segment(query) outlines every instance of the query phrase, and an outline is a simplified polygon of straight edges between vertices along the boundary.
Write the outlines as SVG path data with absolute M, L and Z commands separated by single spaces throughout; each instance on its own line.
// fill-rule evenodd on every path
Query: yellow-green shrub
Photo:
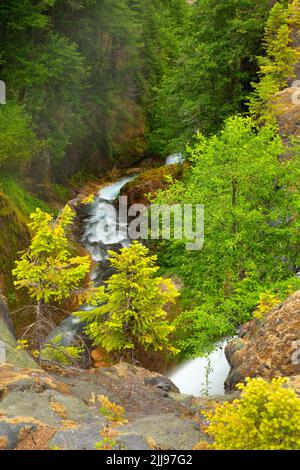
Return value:
M 205 414 L 210 422 L 206 432 L 215 440 L 211 448 L 219 450 L 300 450 L 300 400 L 293 389 L 285 388 L 286 378 L 273 379 L 271 383 L 261 378 L 247 379 L 246 385 L 237 385 L 242 390 L 241 397 L 231 403 L 217 405 L 214 411 Z
M 256 309 L 254 312 L 254 318 L 256 318 L 260 320 L 263 320 L 268 313 L 276 306 L 280 303 L 280 300 L 275 295 L 270 292 L 265 292 L 260 295 L 258 304 Z
M 124 414 L 125 412 L 123 408 L 115 403 L 111 402 L 107 396 L 102 395 L 97 397 L 101 405 L 100 409 L 99 410 L 100 414 L 106 417 L 109 422 L 123 423 L 124 419 Z

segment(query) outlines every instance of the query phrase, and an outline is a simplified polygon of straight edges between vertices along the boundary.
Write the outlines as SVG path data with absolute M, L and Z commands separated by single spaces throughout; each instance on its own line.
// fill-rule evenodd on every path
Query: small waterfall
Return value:
M 166 160 L 166 165 L 179 164 L 184 162 L 184 158 L 182 154 L 180 153 L 176 153 L 178 154 L 173 154 L 167 157 Z
M 111 270 L 108 260 L 108 249 L 116 250 L 130 244 L 130 240 L 126 235 L 126 231 L 121 231 L 125 236 L 119 233 L 119 225 L 117 205 L 115 203 L 123 186 L 134 178 L 135 176 L 121 178 L 121 179 L 102 188 L 92 203 L 88 206 L 82 243 L 91 255 L 97 266 L 91 274 L 91 278 L 97 286 L 110 276 Z M 206 393 L 210 395 L 224 395 L 224 383 L 230 369 L 224 353 L 227 340 L 216 344 L 214 351 L 207 357 L 201 357 L 190 360 L 180 365 L 170 373 L 169 377 L 178 387 L 182 393 L 197 396 Z M 61 334 L 62 338 L 61 343 L 65 346 L 71 344 L 82 331 L 84 324 L 76 317 L 71 315 L 48 335 L 47 342 Z M 166 165 L 178 164 L 184 161 L 182 154 L 174 154 L 166 158 Z M 87 305 L 82 305 L 81 310 L 88 310 L 93 308 Z
M 101 263 L 104 262 L 106 270 L 107 250 L 116 249 L 130 245 L 130 239 L 125 235 L 126 229 L 119 231 L 118 212 L 115 203 L 119 196 L 122 188 L 130 181 L 136 177 L 136 175 L 132 176 L 124 177 L 117 181 L 101 189 L 96 197 L 89 207 L 88 212 L 88 216 L 85 220 L 85 227 L 84 236 L 82 242 L 84 246 L 90 253 L 94 261 L 100 263 L 99 267 L 101 270 Z M 168 156 L 165 163 L 167 165 L 178 164 L 184 162 L 183 154 L 179 153 Z M 95 271 L 92 275 L 92 280 L 97 279 L 97 274 Z
M 84 246 L 89 252 L 93 260 L 100 263 L 107 259 L 107 250 L 117 248 L 129 245 L 130 241 L 126 236 L 122 235 L 127 230 L 119 231 L 118 212 L 114 202 L 119 197 L 122 187 L 128 182 L 132 180 L 135 176 L 123 178 L 114 183 L 108 185 L 101 189 L 96 197 L 89 207 L 88 212 L 88 216 L 85 220 L 85 229 L 82 242 Z M 95 278 L 96 274 L 94 272 L 91 276 Z
M 179 389 L 181 393 L 196 396 L 207 395 L 211 396 L 224 395 L 224 383 L 230 370 L 230 367 L 225 356 L 225 348 L 228 342 L 228 338 L 226 340 L 216 343 L 215 348 L 212 353 L 207 356 L 209 357 L 201 357 L 194 359 L 192 359 L 180 365 L 168 376 Z

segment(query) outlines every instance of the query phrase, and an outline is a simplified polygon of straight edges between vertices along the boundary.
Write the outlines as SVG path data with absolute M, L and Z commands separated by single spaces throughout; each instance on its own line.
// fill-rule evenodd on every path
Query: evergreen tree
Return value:
M 156 351 L 166 349 L 173 353 L 177 351 L 171 346 L 169 337 L 175 328 L 167 320 L 167 315 L 163 308 L 168 302 L 173 303 L 178 294 L 176 289 L 169 279 L 164 279 L 154 276 L 158 269 L 155 265 L 156 256 L 149 256 L 149 250 L 137 242 L 133 242 L 130 247 L 121 249 L 120 253 L 110 252 L 110 263 L 116 271 L 94 297 L 95 310 L 76 313 L 80 318 L 89 323 L 86 332 L 93 341 L 95 345 L 103 347 L 106 351 L 122 353 L 129 351 L 133 352 L 139 348 Z
M 77 256 L 68 236 L 68 230 L 74 219 L 76 213 L 67 205 L 60 213 L 56 219 L 51 215 L 38 209 L 31 216 L 29 227 L 33 235 L 30 246 L 16 263 L 16 267 L 12 272 L 16 279 L 14 284 L 18 289 L 25 288 L 33 300 L 37 302 L 36 311 L 35 332 L 34 336 L 37 349 L 39 349 L 45 332 L 45 324 L 48 328 L 51 323 L 47 316 L 47 309 L 45 305 L 54 301 L 60 302 L 71 297 L 76 297 L 78 302 L 83 302 L 92 294 L 90 289 L 83 289 L 82 285 L 90 269 L 90 258 L 86 256 Z
M 234 0 L 198 0 L 190 8 L 190 19 L 185 27 L 187 33 L 184 38 L 178 60 L 165 76 L 156 98 L 155 105 L 155 128 L 151 140 L 154 151 L 164 148 L 166 152 L 183 150 L 187 140 L 192 139 L 195 132 L 199 130 L 205 134 L 212 134 L 220 128 L 225 118 L 235 113 L 244 111 L 244 102 L 250 90 L 250 82 L 255 79 L 257 68 L 257 62 L 256 57 L 261 50 L 261 41 L 270 3 L 266 0 L 243 0 L 238 2 Z
M 16 262 L 16 267 L 13 272 L 16 278 L 15 285 L 19 288 L 26 288 L 33 299 L 47 303 L 51 301 L 60 301 L 76 293 L 85 276 L 89 273 L 90 259 L 88 256 L 76 256 L 67 235 L 67 229 L 73 222 L 75 215 L 74 211 L 67 205 L 55 220 L 53 216 L 38 209 L 31 216 L 32 222 L 28 225 L 33 235 L 31 244 L 27 251 L 23 254 L 20 260 Z
M 287 86 L 288 79 L 292 79 L 295 75 L 294 67 L 300 57 L 300 50 L 293 45 L 292 32 L 291 28 L 299 29 L 300 25 L 299 15 L 300 9 L 299 0 L 294 0 L 289 4 L 276 2 L 270 13 L 267 23 L 263 42 L 266 54 L 258 58 L 260 68 L 259 72 L 260 80 L 258 83 L 253 83 L 254 91 L 250 97 L 250 112 L 256 118 L 260 118 L 261 121 L 271 121 L 275 122 L 275 108 L 272 101 L 277 93 L 282 89 Z

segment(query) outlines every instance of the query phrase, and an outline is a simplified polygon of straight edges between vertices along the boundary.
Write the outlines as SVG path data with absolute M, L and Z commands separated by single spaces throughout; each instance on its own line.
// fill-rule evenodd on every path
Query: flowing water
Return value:
M 183 163 L 184 161 L 184 156 L 180 153 L 176 153 L 178 154 L 173 154 L 167 157 L 166 160 L 166 165 L 169 165 Z
M 170 373 L 169 377 L 179 389 L 181 393 L 196 396 L 207 395 L 211 396 L 218 395 L 224 395 L 224 383 L 230 370 L 230 367 L 225 356 L 225 348 L 228 340 L 225 340 L 217 343 L 213 352 L 207 357 L 201 357 L 190 360 L 180 365 Z
M 114 183 L 108 185 L 101 189 L 89 208 L 87 217 L 85 221 L 85 228 L 82 242 L 84 246 L 89 252 L 93 260 L 100 264 L 99 269 L 101 269 L 101 262 L 105 262 L 108 256 L 106 252 L 110 249 L 117 249 L 128 245 L 130 241 L 126 235 L 122 235 L 127 231 L 119 231 L 118 213 L 115 202 L 118 197 L 123 186 L 128 182 L 132 180 L 135 176 L 123 178 Z M 95 280 L 95 273 L 92 273 L 92 279 Z
M 91 274 L 91 278 L 96 285 L 100 285 L 111 273 L 108 261 L 108 250 L 116 250 L 130 244 L 130 240 L 126 235 L 126 230 L 121 231 L 120 236 L 117 206 L 116 202 L 124 185 L 136 176 L 129 176 L 121 179 L 102 188 L 87 209 L 87 214 L 84 224 L 84 233 L 82 241 L 83 246 L 87 249 L 96 263 L 96 267 Z M 224 395 L 224 382 L 229 372 L 229 366 L 224 353 L 226 341 L 216 344 L 216 348 L 207 358 L 201 357 L 188 361 L 178 366 L 169 376 L 178 387 L 182 393 L 198 396 L 204 393 L 211 395 Z M 66 346 L 72 343 L 78 334 L 82 332 L 83 324 L 77 317 L 69 316 L 56 328 L 52 332 L 47 339 L 48 341 L 60 335 L 62 344 Z M 184 159 L 181 153 L 168 156 L 166 160 L 166 165 L 182 163 Z M 92 308 L 84 304 L 80 309 L 87 310 Z

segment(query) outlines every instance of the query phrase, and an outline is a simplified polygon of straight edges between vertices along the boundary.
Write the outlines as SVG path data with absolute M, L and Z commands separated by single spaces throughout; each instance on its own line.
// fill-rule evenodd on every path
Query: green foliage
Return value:
M 70 193 L 69 189 L 62 185 L 54 183 L 52 186 L 52 188 L 55 194 L 61 202 L 64 202 L 70 198 Z
M 28 225 L 33 235 L 31 244 L 27 251 L 22 255 L 20 260 L 16 262 L 16 268 L 12 271 L 16 279 L 14 284 L 18 289 L 22 288 L 26 288 L 33 299 L 46 302 L 53 301 L 60 301 L 71 296 L 72 294 L 76 294 L 81 298 L 81 292 L 80 287 L 90 268 L 90 258 L 87 256 L 78 256 L 74 255 L 74 250 L 68 238 L 67 230 L 74 220 L 75 213 L 69 206 L 65 206 L 56 219 L 53 216 L 38 209 L 31 216 L 32 222 Z
M 199 0 L 190 7 L 189 21 L 184 25 L 185 33 L 178 56 L 164 76 L 158 90 L 154 104 L 154 128 L 151 137 L 152 149 L 157 152 L 163 149 L 167 152 L 183 150 L 187 140 L 192 140 L 197 129 L 207 135 L 219 130 L 225 118 L 231 115 L 244 110 L 244 103 L 249 91 L 250 82 L 255 79 L 257 68 L 256 56 L 261 49 L 260 40 L 262 36 L 269 8 L 269 2 L 265 0 L 257 0 L 253 9 L 253 0 L 243 0 L 238 2 L 234 0 Z
M 45 345 L 40 352 L 39 356 L 42 361 L 53 362 L 57 363 L 61 365 L 66 366 L 76 365 L 80 359 L 84 350 L 84 348 L 76 346 L 61 346 L 61 336 L 58 336 L 50 342 Z
M 255 117 L 263 121 L 270 121 L 274 120 L 274 107 L 272 104 L 272 100 L 277 92 L 287 86 L 287 80 L 295 77 L 294 66 L 300 58 L 300 49 L 293 46 L 291 30 L 291 26 L 297 30 L 300 26 L 299 12 L 300 6 L 299 0 L 294 0 L 289 4 L 276 2 L 271 11 L 267 23 L 263 42 L 266 55 L 258 58 L 260 68 L 259 72 L 260 80 L 258 83 L 253 83 L 254 91 L 251 96 L 249 105 L 251 114 Z
M 276 306 L 279 304 L 279 299 L 273 294 L 269 292 L 265 292 L 259 295 L 259 301 L 256 309 L 253 314 L 254 318 L 256 318 L 260 320 L 263 320 L 268 313 Z
M 0 107 L 0 169 L 2 173 L 19 171 L 34 155 L 38 150 L 39 147 L 37 139 L 33 130 L 30 116 L 25 112 L 24 107 L 11 103 Z
M 158 194 L 155 203 L 205 204 L 205 240 L 203 250 L 186 252 L 185 241 L 162 242 L 159 249 L 159 263 L 165 273 L 175 273 L 184 280 L 185 286 L 182 292 L 183 307 L 187 310 L 176 321 L 180 347 L 187 356 L 202 353 L 213 340 L 225 334 L 231 334 L 237 325 L 249 320 L 262 292 L 290 279 L 300 262 L 299 255 L 299 150 L 290 151 L 290 158 L 285 160 L 277 158 L 285 151 L 280 138 L 271 126 L 257 128 L 250 118 L 234 117 L 227 120 L 222 132 L 210 139 L 198 134 L 197 143 L 188 149 L 191 168 L 187 170 L 184 179 Z
M 129 248 L 123 248 L 120 253 L 110 252 L 110 264 L 116 271 L 106 283 L 105 287 L 100 287 L 93 301 L 96 308 L 91 311 L 83 311 L 76 314 L 89 323 L 86 332 L 93 341 L 95 345 L 103 347 L 107 352 L 121 352 L 135 349 L 139 346 L 146 350 L 160 350 L 167 349 L 172 352 L 176 352 L 175 348 L 171 347 L 169 337 L 175 328 L 168 323 L 164 307 L 167 302 L 174 303 L 178 294 L 175 287 L 170 280 L 154 276 L 158 269 L 155 265 L 156 256 L 149 256 L 147 248 L 134 241 Z
M 24 185 L 18 178 L 18 180 L 8 176 L 4 176 L 4 177 L 0 179 L 0 187 L 16 209 L 26 216 L 28 216 L 36 210 L 36 208 L 39 208 L 45 212 L 50 212 L 50 210 L 46 203 L 37 197 L 32 194 L 26 189 L 25 190 Z
M 145 137 L 151 130 L 153 118 L 151 108 L 154 90 L 177 53 L 183 29 L 184 19 L 189 8 L 185 0 L 86 0 L 77 2 L 66 0 L 19 0 L 0 5 L 0 40 L 1 44 L 0 61 L 1 79 L 7 83 L 8 101 L 14 100 L 25 105 L 27 113 L 35 124 L 36 137 L 43 142 L 43 148 L 37 149 L 32 143 L 24 154 L 26 161 L 33 158 L 43 174 L 50 170 L 59 184 L 74 172 L 81 171 L 93 172 L 101 167 L 112 166 L 112 161 L 121 158 L 133 161 L 144 154 L 147 146 Z M 21 145 L 22 133 L 13 140 L 15 146 Z M 10 159 L 10 153 L 4 148 L 5 159 Z
M 119 433 L 114 430 L 114 426 L 118 426 L 125 423 L 124 415 L 125 411 L 122 406 L 118 405 L 115 403 L 111 402 L 107 396 L 102 395 L 97 397 L 98 402 L 99 400 L 100 406 L 99 413 L 106 418 L 106 424 L 100 433 L 101 441 L 96 442 L 95 446 L 96 450 L 103 450 L 101 451 L 113 450 L 117 445 L 116 437 Z M 96 398 L 94 395 L 91 402 L 96 404 Z
M 238 386 L 241 391 L 241 397 L 233 402 L 220 405 L 212 412 L 207 415 L 209 422 L 207 432 L 214 440 L 212 448 L 218 450 L 300 450 L 300 400 L 295 391 L 286 387 L 286 379 L 282 378 L 275 379 L 270 383 L 260 378 L 247 379 L 247 384 Z

